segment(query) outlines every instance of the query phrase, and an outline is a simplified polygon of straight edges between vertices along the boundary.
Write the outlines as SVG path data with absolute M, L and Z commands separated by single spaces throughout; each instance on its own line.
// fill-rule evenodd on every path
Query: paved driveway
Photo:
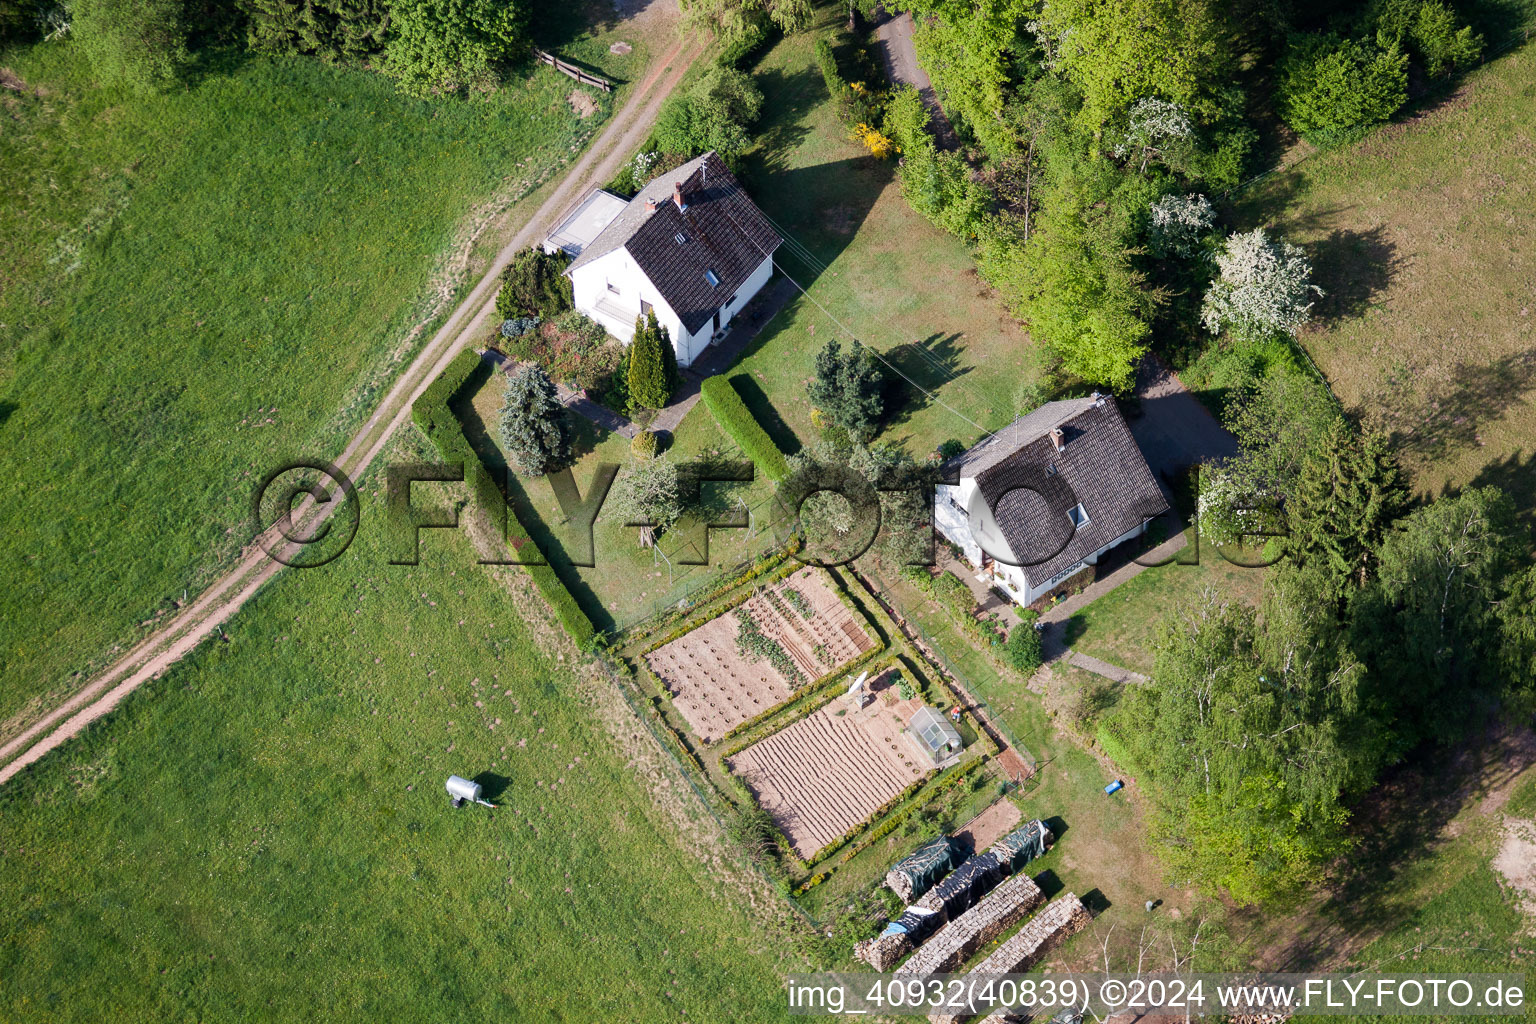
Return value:
M 1138 373 L 1137 385 L 1141 414 L 1127 423 L 1155 477 L 1171 479 L 1182 469 L 1209 460 L 1237 455 L 1237 441 L 1182 383 L 1155 357 L 1147 355 Z

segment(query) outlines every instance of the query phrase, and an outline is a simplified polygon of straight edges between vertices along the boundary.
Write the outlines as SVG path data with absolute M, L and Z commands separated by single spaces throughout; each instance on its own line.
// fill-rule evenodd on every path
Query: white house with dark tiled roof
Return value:
M 939 533 L 960 547 L 964 556 L 988 582 L 997 584 L 1023 606 L 1030 605 L 1097 561 L 1111 549 L 1146 532 L 1148 523 L 1169 507 L 1113 398 L 1097 396 L 1047 403 L 945 463 L 943 476 L 951 482 L 936 487 L 934 524 Z
M 689 366 L 767 282 L 773 271 L 772 255 L 782 240 L 713 150 L 652 180 L 630 201 L 597 189 L 568 215 L 545 242 L 545 251 L 563 250 L 573 258 L 566 271 L 573 281 L 574 306 L 626 343 L 631 339 L 637 316 L 654 311 L 660 324 L 668 329 L 680 365 Z

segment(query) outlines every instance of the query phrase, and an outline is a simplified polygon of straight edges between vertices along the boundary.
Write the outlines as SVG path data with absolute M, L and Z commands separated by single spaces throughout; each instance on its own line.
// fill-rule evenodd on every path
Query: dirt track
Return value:
M 590 189 L 614 176 L 628 155 L 642 143 L 662 103 L 706 45 L 704 38 L 684 36 L 670 51 L 660 57 L 620 111 L 569 170 L 565 178 L 497 256 L 480 281 L 400 375 L 380 405 L 334 461 L 353 481 L 361 477 L 397 428 L 406 423 L 412 403 L 445 368 L 462 346 L 479 335 L 494 312 L 496 278 L 516 251 L 544 237 L 563 212 Z M 185 608 L 75 694 L 0 745 L 0 784 L 100 719 L 142 683 L 158 676 L 217 630 L 283 567 L 254 542 L 243 551 L 238 563 Z M 339 502 L 321 509 L 305 507 L 297 515 L 301 525 L 322 521 Z

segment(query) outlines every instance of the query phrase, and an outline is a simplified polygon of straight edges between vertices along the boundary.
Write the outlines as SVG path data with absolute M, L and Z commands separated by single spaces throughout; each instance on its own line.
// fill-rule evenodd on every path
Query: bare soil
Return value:
M 1502 843 L 1491 865 L 1515 892 L 1522 911 L 1536 923 L 1536 821 L 1510 817 L 1505 822 Z M 1531 932 L 1536 935 L 1536 924 Z
M 751 745 L 726 761 L 729 768 L 738 773 L 789 839 L 796 852 L 804 859 L 853 829 L 908 786 L 922 778 L 932 767 L 904 726 L 922 703 L 919 699 L 888 701 L 879 699 L 856 711 L 840 697 L 809 716 Z M 889 672 L 869 685 L 879 698 L 890 682 Z
M 977 852 L 984 851 L 999 839 L 1018 828 L 1022 819 L 1022 811 L 1012 800 L 1002 799 L 994 803 L 954 833 L 956 839 L 970 844 L 972 850 Z
M 874 647 L 875 641 L 854 614 L 839 599 L 823 570 L 806 567 L 751 598 L 739 608 L 706 623 L 646 656 L 647 664 L 667 688 L 692 731 L 705 743 L 716 743 L 732 729 L 788 699 L 797 688 L 822 677 Z M 743 613 L 750 614 L 763 634 L 776 641 L 799 670 L 800 677 L 792 680 L 766 660 L 754 662 L 737 651 L 736 640 Z M 785 595 L 790 589 L 798 592 L 812 608 L 810 619 L 804 618 Z

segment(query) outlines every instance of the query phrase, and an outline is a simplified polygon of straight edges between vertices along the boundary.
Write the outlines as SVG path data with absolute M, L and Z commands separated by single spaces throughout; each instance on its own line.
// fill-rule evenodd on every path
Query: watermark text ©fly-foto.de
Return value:
M 845 465 L 809 465 L 778 483 L 764 527 L 786 541 L 800 523 L 805 502 L 816 494 L 833 493 L 847 501 L 849 528 L 839 531 L 835 548 L 809 535 L 794 556 L 808 565 L 845 565 L 866 553 L 888 528 L 923 537 L 905 564 L 935 565 L 934 499 L 939 486 L 959 483 L 934 466 L 895 470 L 874 482 Z M 345 551 L 361 528 L 361 505 L 355 483 L 335 465 L 321 460 L 296 460 L 276 466 L 261 478 L 251 496 L 251 521 L 256 540 L 271 558 L 298 569 L 327 564 Z M 538 546 L 511 532 L 511 471 L 500 481 L 483 464 L 445 463 L 397 463 L 386 466 L 386 527 L 391 535 L 389 565 L 419 565 L 421 530 L 461 528 L 460 507 L 423 506 L 412 499 L 414 483 L 467 483 L 475 516 L 505 542 L 510 557 L 480 560 L 485 565 L 546 564 Z M 598 555 L 594 527 L 620 469 L 616 463 L 598 463 L 584 493 L 569 468 L 548 474 L 533 486 L 549 486 L 563 515 L 564 554 L 575 567 L 596 567 Z M 1078 528 L 1070 512 L 1079 502 L 1069 482 L 1042 472 L 1037 480 L 1025 476 L 985 502 L 990 513 L 1014 492 L 1033 492 L 1051 513 L 1041 518 L 1056 526 L 1040 529 L 1040 550 L 1021 558 L 1008 549 L 994 550 L 985 534 L 976 538 L 984 553 L 997 563 L 1027 568 L 1047 562 L 1066 548 Z M 686 516 L 672 527 L 684 550 L 678 564 L 707 565 L 710 530 L 750 528 L 749 513 L 740 505 L 708 516 Z M 697 494 L 708 484 L 752 483 L 756 471 L 751 461 L 714 461 L 679 464 L 681 483 Z M 1215 546 L 1223 560 L 1243 568 L 1261 568 L 1285 558 L 1283 544 L 1272 544 L 1258 557 L 1250 547 Z M 882 501 L 898 495 L 918 496 L 927 523 L 916 525 L 908 512 L 894 528 L 883 522 Z M 1134 558 L 1139 565 L 1199 564 L 1199 530 L 1188 554 L 1169 554 L 1154 561 L 1145 550 Z M 1172 508 L 1144 509 L 1143 523 L 1182 528 Z M 1285 529 L 1278 525 L 1245 536 L 1265 541 L 1284 541 Z M 626 521 L 627 527 L 657 527 L 656 522 Z

